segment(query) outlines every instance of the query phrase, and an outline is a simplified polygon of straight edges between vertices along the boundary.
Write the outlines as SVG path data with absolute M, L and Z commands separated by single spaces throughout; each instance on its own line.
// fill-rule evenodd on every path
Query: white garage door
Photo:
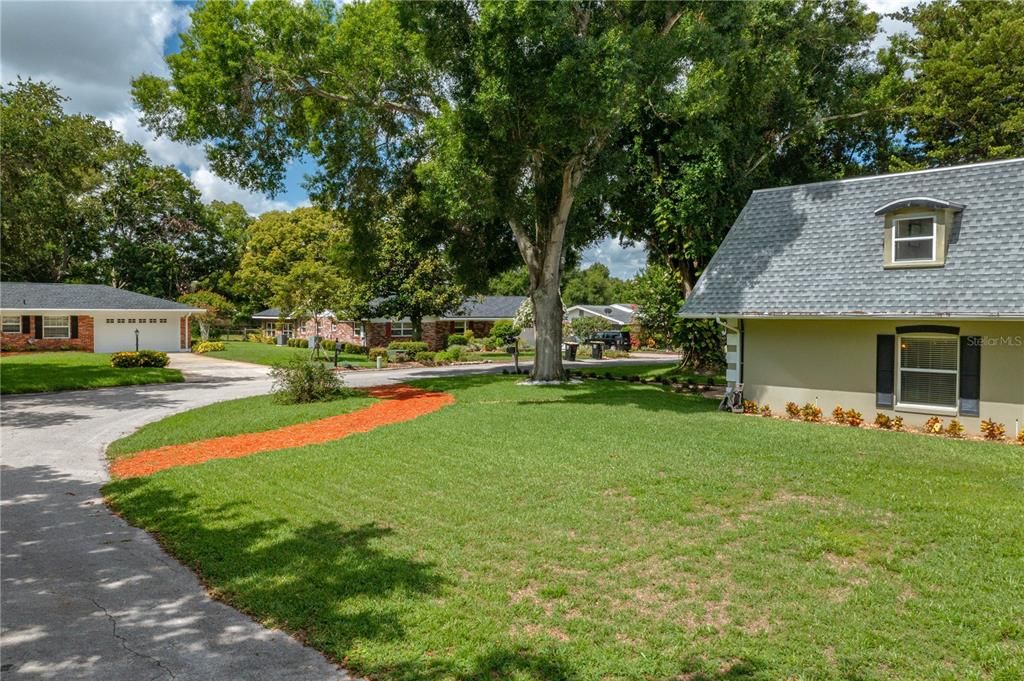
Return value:
M 180 315 L 129 316 L 125 313 L 113 316 L 99 315 L 95 318 L 94 333 L 94 351 L 103 353 L 135 350 L 136 344 L 135 330 L 139 331 L 139 348 L 143 349 L 176 352 L 180 350 L 180 340 L 179 331 Z

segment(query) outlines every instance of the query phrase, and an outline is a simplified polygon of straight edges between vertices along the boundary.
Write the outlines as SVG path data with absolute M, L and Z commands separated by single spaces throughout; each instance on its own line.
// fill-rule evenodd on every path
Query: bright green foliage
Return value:
M 653 386 L 596 380 L 524 392 L 517 377 L 478 376 L 427 382 L 426 387 L 453 391 L 455 403 L 436 413 L 336 442 L 164 471 L 151 477 L 113 482 L 103 492 L 128 521 L 159 533 L 166 549 L 196 569 L 221 598 L 266 622 L 296 633 L 360 677 L 388 680 L 509 679 L 525 680 L 671 679 L 1015 679 L 1024 675 L 1020 565 L 1024 497 L 1019 492 L 1020 449 L 1010 446 L 718 413 L 715 402 Z
M 0 394 L 24 393 L 101 388 L 124 385 L 179 382 L 185 380 L 179 370 L 164 368 L 118 368 L 111 366 L 111 355 L 104 353 L 66 352 L 37 352 L 9 356 L 0 358 Z
M 21 80 L 0 92 L 0 158 L 0 183 L 3 244 L 0 265 L 5 280 L 58 281 L 83 276 L 92 257 L 99 249 L 100 236 L 95 224 L 96 202 L 88 197 L 103 183 L 105 167 L 120 138 L 110 127 L 90 116 L 66 114 L 63 110 L 64 99 L 54 87 L 41 83 Z
M 502 340 L 508 336 L 518 336 L 520 329 L 516 327 L 512 320 L 501 319 L 496 321 L 491 328 L 490 335 L 495 338 Z
M 144 426 L 132 434 L 111 443 L 107 450 L 108 458 L 115 459 L 140 451 L 171 445 L 245 433 L 262 432 L 282 427 L 351 412 L 368 406 L 377 400 L 363 395 L 323 402 L 289 405 L 282 405 L 269 394 L 217 403 L 178 413 L 159 421 Z
M 195 313 L 191 316 L 199 326 L 201 340 L 205 341 L 209 340 L 211 327 L 218 328 L 224 328 L 229 325 L 235 313 L 235 308 L 233 303 L 223 296 L 215 292 L 204 290 L 199 290 L 180 297 L 178 302 L 194 307 L 204 309 L 205 313 Z
M 294 356 L 285 362 L 274 366 L 270 372 L 273 382 L 273 395 L 275 400 L 283 404 L 296 404 L 327 401 L 352 395 L 353 391 L 344 387 L 341 376 L 323 363 L 306 357 Z
M 597 262 L 584 270 L 573 270 L 566 273 L 563 278 L 562 297 L 563 302 L 566 307 L 581 304 L 604 305 L 615 303 L 631 302 L 624 299 L 626 288 L 626 282 L 611 276 L 608 267 Z
M 132 368 L 162 368 L 168 366 L 170 359 L 168 353 L 160 351 L 148 350 L 133 351 L 115 352 L 110 357 L 110 365 L 115 368 L 123 369 Z
M 1024 156 L 1024 3 L 935 0 L 902 10 L 897 16 L 913 25 L 915 34 L 894 37 L 890 54 L 882 57 L 895 81 L 894 94 L 907 105 L 900 112 L 900 122 L 908 127 L 908 154 L 914 164 L 943 165 Z M 911 77 L 903 78 L 908 68 Z
M 578 340 L 585 340 L 589 338 L 596 332 L 610 329 L 612 325 L 609 321 L 601 317 L 591 316 L 584 316 L 571 319 L 569 325 L 572 333 Z
M 507 270 L 491 278 L 487 285 L 486 290 L 489 295 L 520 295 L 525 296 L 529 294 L 529 274 L 525 264 L 517 267 Z

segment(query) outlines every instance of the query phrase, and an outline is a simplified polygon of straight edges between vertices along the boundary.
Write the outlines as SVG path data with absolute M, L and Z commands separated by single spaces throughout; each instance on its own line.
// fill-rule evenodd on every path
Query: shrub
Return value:
M 860 427 L 864 422 L 862 413 L 851 408 L 845 412 L 844 416 L 846 424 L 853 427 Z
M 321 348 L 328 352 L 334 352 L 337 346 L 337 341 L 328 339 L 321 341 Z
M 742 409 L 744 414 L 755 414 L 759 412 L 759 407 L 756 401 L 746 400 L 742 400 Z
M 878 427 L 882 429 L 888 430 L 892 429 L 892 418 L 885 414 L 881 412 L 877 412 L 875 417 L 874 424 Z
M 192 349 L 193 353 L 204 354 L 208 352 L 223 351 L 225 348 L 225 343 L 218 341 L 206 341 L 196 344 Z
M 787 402 L 785 406 L 785 410 L 788 417 L 795 419 L 799 418 L 801 414 L 799 406 L 794 402 Z
M 947 436 L 958 439 L 963 437 L 965 430 L 964 426 L 956 419 L 951 419 L 945 430 Z
M 760 409 L 760 415 L 763 417 L 768 418 L 772 417 L 772 408 L 768 405 L 763 405 Z
M 436 364 L 448 364 L 453 361 L 451 352 L 449 351 L 436 352 L 434 360 Z
M 378 347 L 369 349 L 368 353 L 368 359 L 375 361 L 378 357 L 382 357 L 386 364 L 388 357 L 388 352 L 386 348 Z
M 433 364 L 435 360 L 437 353 L 428 351 L 424 351 L 416 353 L 415 357 L 415 361 L 421 363 L 429 365 Z
M 846 411 L 840 406 L 836 406 L 832 412 L 832 419 L 835 423 L 840 424 L 844 424 L 847 422 L 846 415 Z
M 1018 434 L 1016 438 L 1015 439 L 1016 443 L 1020 445 L 1024 445 L 1024 429 L 1022 429 Z
M 926 421 L 923 428 L 925 432 L 933 434 L 941 434 L 943 431 L 942 419 L 933 416 Z
M 426 342 L 418 341 L 392 341 L 388 346 L 388 350 L 396 350 L 401 351 L 415 355 L 415 353 L 428 351 L 429 348 Z
M 901 416 L 897 416 L 892 419 L 891 423 L 892 425 L 892 429 L 896 431 L 901 431 L 903 428 L 903 419 Z
M 469 344 L 470 340 L 465 334 L 450 334 L 447 339 L 447 344 L 449 347 L 455 345 L 464 346 Z
M 800 414 L 803 421 L 810 422 L 820 422 L 822 418 L 822 410 L 817 406 L 810 403 L 805 403 L 800 409 Z
M 517 336 L 519 331 L 511 320 L 502 319 L 495 322 L 491 329 L 490 336 L 503 342 L 506 336 Z
M 499 341 L 498 339 L 491 337 L 481 339 L 480 344 L 484 351 L 493 351 L 497 349 L 500 345 L 503 345 L 503 341 Z
M 112 354 L 111 359 L 111 366 L 117 368 L 134 368 L 138 367 L 157 368 L 162 368 L 167 366 L 169 362 L 169 355 L 165 352 L 150 350 L 142 350 L 137 352 L 120 352 Z
M 453 346 L 447 349 L 447 353 L 451 358 L 451 360 L 456 362 L 464 360 L 466 352 L 466 348 L 462 346 Z
M 1005 428 L 1003 424 L 995 422 L 991 419 L 987 419 L 982 421 L 980 425 L 982 433 L 987 440 L 1000 441 L 1004 439 L 1005 435 Z
M 287 363 L 274 366 L 270 373 L 273 380 L 273 393 L 277 401 L 287 404 L 305 403 L 323 401 L 350 394 L 344 387 L 340 377 L 323 363 L 303 357 L 294 357 Z
M 138 352 L 117 352 L 112 354 L 111 359 L 111 366 L 117 368 L 134 368 L 140 366 L 140 360 Z
M 367 347 L 352 343 L 345 343 L 343 347 L 343 351 L 347 354 L 368 354 L 369 349 Z

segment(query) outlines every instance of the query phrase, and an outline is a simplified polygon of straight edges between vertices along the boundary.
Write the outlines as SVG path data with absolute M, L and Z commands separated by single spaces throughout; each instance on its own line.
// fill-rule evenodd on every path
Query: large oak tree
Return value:
M 599 211 L 602 188 L 616 176 L 618 151 L 610 147 L 623 127 L 644 107 L 656 107 L 684 76 L 687 66 L 714 48 L 718 28 L 727 25 L 739 8 L 730 3 L 534 2 L 437 2 L 397 3 L 381 0 L 339 6 L 268 1 L 199 3 L 179 53 L 168 57 L 171 77 L 142 76 L 133 87 L 148 126 L 182 141 L 205 142 L 215 171 L 250 188 L 271 191 L 280 188 L 288 162 L 305 153 L 316 160 L 320 170 L 311 179 L 311 189 L 320 203 L 358 213 L 373 212 L 382 195 L 414 174 L 428 203 L 444 214 L 453 235 L 499 230 L 511 236 L 528 269 L 537 327 L 537 356 L 532 376 L 538 380 L 562 380 L 560 282 L 567 250 L 592 239 L 599 230 L 587 217 Z

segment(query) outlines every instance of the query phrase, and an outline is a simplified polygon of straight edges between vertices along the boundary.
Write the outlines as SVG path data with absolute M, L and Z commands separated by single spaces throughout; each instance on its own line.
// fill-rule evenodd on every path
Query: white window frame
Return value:
M 935 262 L 937 258 L 938 226 L 935 216 L 931 214 L 920 214 L 916 215 L 894 217 L 892 221 L 892 264 L 919 263 Z M 931 256 L 928 258 L 898 259 L 897 243 L 931 240 Z M 898 237 L 899 223 L 926 220 L 931 220 L 932 228 L 932 236 L 906 237 Z
M 397 322 L 392 322 L 391 327 L 391 338 L 412 338 L 414 331 L 412 321 L 399 321 Z M 401 329 L 401 333 L 397 332 Z
M 454 322 L 453 331 L 454 334 L 464 334 L 467 329 L 467 321 L 463 320 Z M 460 324 L 462 328 L 460 330 Z
M 71 327 L 70 316 L 64 315 L 62 316 L 42 316 L 42 339 L 71 339 Z M 52 333 L 48 333 L 48 329 L 63 329 L 63 335 L 56 335 Z M 54 320 L 64 320 L 63 324 L 54 323 Z
M 3 315 L 2 318 L 2 324 L 0 324 L 3 333 L 21 333 L 21 316 Z M 8 328 L 9 324 L 14 326 L 17 328 Z
M 353 337 L 361 339 L 365 338 L 365 324 L 361 322 L 353 324 Z
M 956 364 L 956 370 L 926 369 L 903 369 L 902 364 L 902 339 L 906 337 L 918 339 L 959 339 L 951 334 L 910 333 L 897 335 L 896 342 L 897 347 L 896 360 L 896 383 L 895 410 L 902 411 L 929 414 L 940 414 L 954 416 L 958 415 L 959 405 L 960 359 L 959 342 L 957 342 L 954 353 Z M 902 402 L 902 376 L 904 370 L 920 373 L 954 374 L 955 378 L 954 399 L 954 406 L 931 405 Z

